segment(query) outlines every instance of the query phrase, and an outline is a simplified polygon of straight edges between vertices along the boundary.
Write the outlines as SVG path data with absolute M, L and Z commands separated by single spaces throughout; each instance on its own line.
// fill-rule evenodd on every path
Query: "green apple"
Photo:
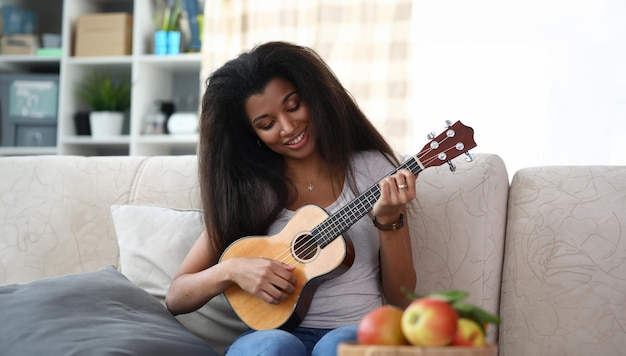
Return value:
M 401 326 L 401 322 L 403 310 L 397 307 L 390 305 L 383 305 L 367 314 L 358 325 L 357 334 L 359 344 L 366 345 L 406 345 L 408 343 L 403 334 Z
M 402 316 L 401 325 L 403 333 L 406 338 L 412 345 L 421 346 L 442 346 L 449 345 L 456 335 L 458 322 L 458 315 L 454 308 L 446 301 L 435 297 L 424 297 L 413 300 L 404 311 Z

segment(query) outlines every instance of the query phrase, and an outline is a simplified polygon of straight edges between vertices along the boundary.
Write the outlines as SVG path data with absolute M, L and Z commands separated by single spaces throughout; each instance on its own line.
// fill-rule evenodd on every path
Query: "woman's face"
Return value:
M 267 147 L 286 158 L 302 159 L 311 155 L 316 150 L 315 137 L 313 131 L 309 126 L 309 109 L 291 82 L 281 78 L 277 78 L 270 81 L 264 89 L 262 93 L 253 95 L 246 101 L 246 112 L 252 126 L 258 137 Z

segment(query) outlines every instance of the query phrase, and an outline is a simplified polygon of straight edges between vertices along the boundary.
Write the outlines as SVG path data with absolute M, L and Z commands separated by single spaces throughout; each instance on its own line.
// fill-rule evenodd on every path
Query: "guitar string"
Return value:
M 361 211 L 370 209 L 374 203 L 368 198 L 375 198 L 379 191 L 379 186 L 375 184 L 367 190 L 361 197 L 366 199 L 355 199 L 331 217 L 326 219 L 310 231 L 318 230 L 319 240 L 311 235 L 311 241 L 295 249 L 293 255 L 291 252 L 291 246 L 276 257 L 275 260 L 285 263 L 289 260 L 294 262 L 298 262 L 294 256 L 298 256 L 305 251 L 316 249 L 316 246 L 321 244 L 326 245 L 340 235 L 343 228 L 350 226 L 360 218 L 365 214 L 357 218 L 355 213 L 355 209 Z M 423 157 L 434 149 L 429 148 L 413 156 L 402 164 L 391 173 L 391 175 L 405 165 L 413 172 L 416 167 L 420 169 L 417 157 Z M 354 222 L 346 224 L 340 224 L 331 222 L 335 220 L 346 220 L 346 215 Z M 419 160 L 422 164 L 428 165 L 439 158 L 436 155 L 423 162 Z M 445 153 L 455 148 L 453 146 L 441 152 Z M 446 136 L 441 142 L 444 142 L 450 138 Z M 360 202 L 360 200 L 365 200 L 365 204 Z
M 319 240 L 324 245 L 330 242 L 343 231 L 346 227 L 351 225 L 366 214 L 359 215 L 358 212 L 363 211 L 369 211 L 375 202 L 372 198 L 376 198 L 380 193 L 380 187 L 376 184 L 365 192 L 362 200 L 356 199 L 343 208 L 329 220 L 323 222 L 314 230 L 318 230 L 321 239 Z M 419 172 L 419 165 L 418 161 L 414 159 L 410 159 L 395 170 L 394 172 L 405 166 L 415 173 Z M 338 224 L 333 222 L 333 220 L 346 220 L 346 218 L 350 220 L 347 224 Z M 430 151 L 428 150 L 419 154 L 422 158 Z M 435 158 L 423 161 L 427 164 L 430 164 L 434 159 Z
M 310 243 L 295 249 L 293 255 L 291 252 L 291 246 L 282 253 L 277 256 L 276 260 L 286 263 L 288 259 L 294 262 L 298 262 L 294 256 L 297 256 L 308 250 L 316 247 L 320 242 L 325 245 L 331 242 L 340 235 L 341 229 L 338 228 L 336 223 L 329 222 L 328 218 L 315 227 L 312 231 L 316 230 L 323 225 L 329 225 L 328 227 L 324 227 L 318 232 L 322 239 L 316 240 L 314 237 Z M 359 202 L 359 199 L 355 199 L 333 216 L 332 220 L 342 220 L 339 218 L 352 213 L 352 220 L 358 220 L 354 212 L 354 208 L 365 208 L 369 211 L 369 207 L 365 207 L 365 205 Z M 413 157 L 394 170 L 396 171 L 405 165 L 412 170 L 415 166 L 419 166 L 418 162 Z M 379 189 L 378 185 L 374 185 L 365 192 L 364 197 L 370 198 L 375 196 Z M 427 165 L 436 160 L 439 156 L 435 156 L 421 163 Z M 430 148 L 417 154 L 422 157 L 433 150 Z M 353 223 L 341 225 L 340 227 L 344 228 L 353 224 Z M 441 152 L 447 152 L 455 147 L 451 147 Z M 349 210 L 345 208 L 357 204 Z M 367 198 L 368 205 L 373 205 Z M 442 142 L 448 139 L 447 136 Z M 324 237 L 332 235 L 330 238 Z M 376 192 L 371 192 L 372 189 Z
M 322 237 L 332 235 L 334 236 L 331 238 L 324 238 L 322 242 L 326 244 L 340 234 L 341 230 L 348 226 L 350 226 L 365 214 L 359 216 L 358 212 L 363 211 L 369 211 L 374 203 L 374 199 L 378 197 L 380 192 L 379 186 L 375 185 L 365 193 L 363 201 L 355 200 L 350 204 L 347 205 L 353 207 L 341 209 L 336 216 L 335 220 L 345 220 L 348 218 L 349 222 L 346 224 L 340 224 L 328 222 L 324 225 L 329 225 L 325 228 L 322 228 L 321 233 Z M 419 165 L 416 160 L 410 160 L 407 167 L 412 171 L 418 173 L 415 168 L 419 169 Z

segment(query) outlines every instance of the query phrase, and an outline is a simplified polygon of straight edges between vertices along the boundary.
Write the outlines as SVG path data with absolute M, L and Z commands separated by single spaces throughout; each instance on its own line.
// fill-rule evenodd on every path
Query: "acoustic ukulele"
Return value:
M 280 232 L 272 236 L 252 236 L 240 238 L 227 247 L 220 258 L 220 262 L 237 257 L 262 257 L 279 261 L 295 266 L 293 274 L 297 279 L 294 293 L 287 299 L 277 304 L 271 304 L 245 291 L 235 284 L 226 289 L 224 294 L 239 318 L 252 329 L 260 330 L 277 328 L 288 329 L 295 327 L 302 321 L 308 310 L 314 293 L 319 284 L 325 280 L 333 278 L 349 269 L 354 260 L 354 249 L 349 239 L 341 235 L 372 209 L 380 194 L 379 184 L 375 184 L 369 188 L 331 216 L 322 208 L 315 205 L 306 205 L 298 209 Z M 448 128 L 437 136 L 429 135 L 430 142 L 417 154 L 409 158 L 387 175 L 393 174 L 401 169 L 408 169 L 416 175 L 427 168 L 449 163 L 452 172 L 456 168 L 450 160 L 465 153 L 469 162 L 474 158 L 468 151 L 476 146 L 473 137 L 473 129 L 458 121 L 453 124 L 447 123 Z

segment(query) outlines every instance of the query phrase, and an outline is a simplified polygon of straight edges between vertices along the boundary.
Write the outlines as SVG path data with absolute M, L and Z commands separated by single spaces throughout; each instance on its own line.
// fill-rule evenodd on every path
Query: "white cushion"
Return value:
M 149 206 L 113 205 L 111 210 L 118 241 L 120 257 L 120 270 L 128 278 L 137 285 L 155 296 L 164 298 L 172 278 L 189 250 L 202 231 L 203 227 L 202 212 L 195 210 L 177 210 L 163 207 Z
M 165 207 L 129 205 L 112 205 L 111 210 L 120 251 L 120 270 L 131 281 L 157 298 L 163 303 L 171 281 L 187 253 L 204 228 L 202 211 L 196 210 L 179 210 Z M 205 306 L 193 313 L 176 316 L 182 324 L 213 346 L 219 353 L 247 328 L 237 317 L 224 297 L 221 295 L 214 298 Z

